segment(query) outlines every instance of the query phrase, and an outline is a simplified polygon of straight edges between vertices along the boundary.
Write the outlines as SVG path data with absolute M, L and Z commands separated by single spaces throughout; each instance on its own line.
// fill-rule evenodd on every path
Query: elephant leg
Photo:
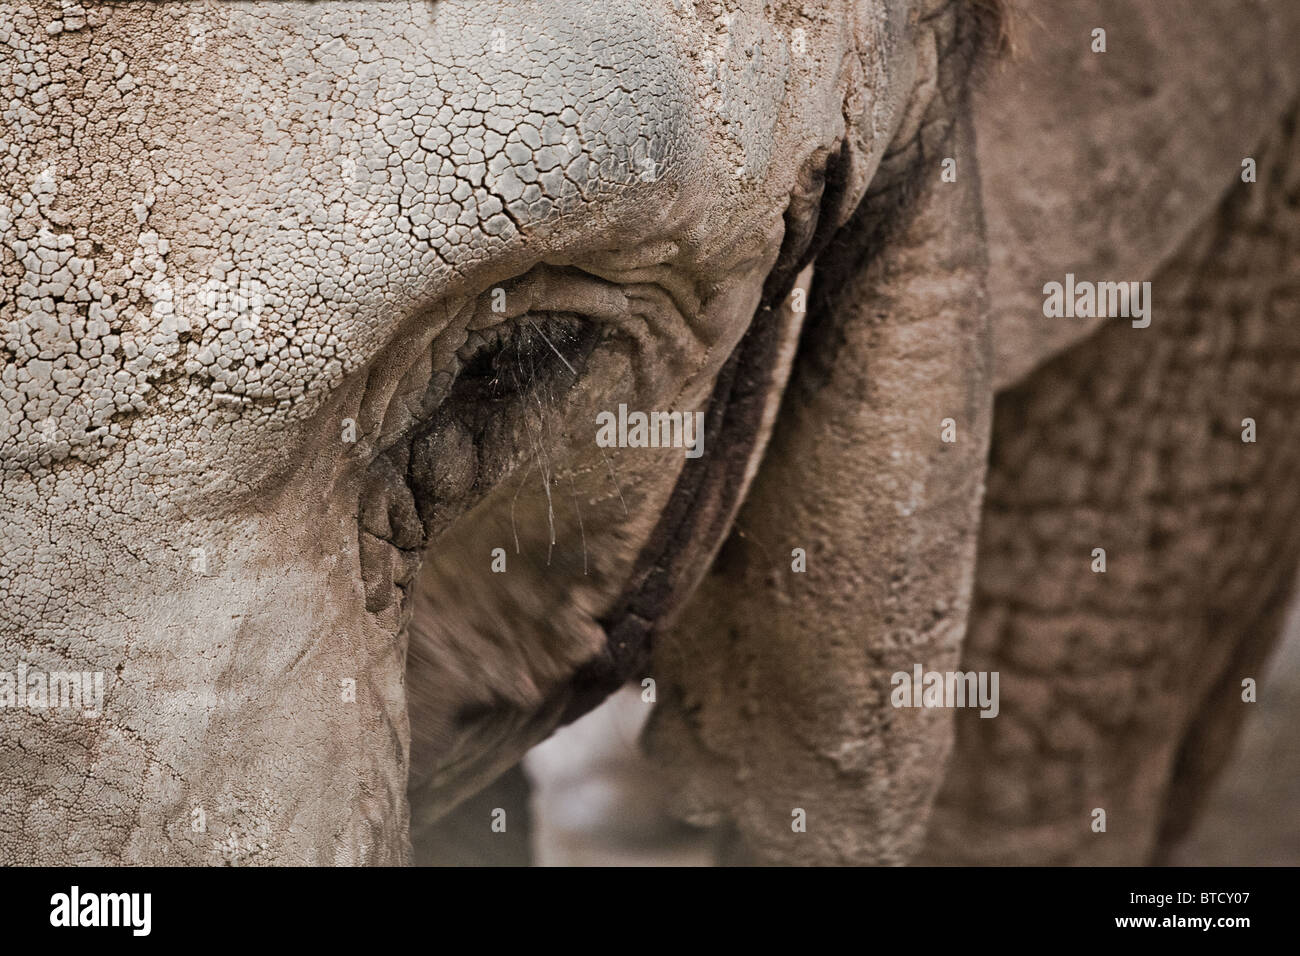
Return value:
M 1244 703 L 1242 680 L 1249 678 L 1262 685 L 1270 656 L 1285 633 L 1288 617 L 1282 594 L 1276 594 L 1249 630 L 1237 629 L 1241 637 L 1228 664 L 1208 693 L 1203 696 L 1178 750 L 1151 861 L 1160 864 L 1169 863 L 1173 852 L 1191 832 L 1214 789 L 1212 785 L 1233 754 L 1244 720 L 1253 713 L 1253 706 Z M 1263 772 L 1278 773 L 1278 768 L 1261 765 Z M 1275 679 L 1264 691 L 1284 683 Z
M 1153 279 L 1153 317 L 1148 329 L 1117 320 L 998 397 L 965 669 L 1000 671 L 1001 712 L 994 720 L 959 711 L 956 743 L 932 821 L 923 863 L 1141 864 L 1184 831 L 1251 704 L 1243 701 L 1242 679 L 1257 677 L 1281 626 L 1300 558 L 1300 155 L 1294 113 L 1257 152 L 1259 181 L 1234 185 L 1214 214 Z M 1253 419 L 1258 441 L 1246 441 L 1244 419 Z M 1095 549 L 1105 549 L 1104 574 Z

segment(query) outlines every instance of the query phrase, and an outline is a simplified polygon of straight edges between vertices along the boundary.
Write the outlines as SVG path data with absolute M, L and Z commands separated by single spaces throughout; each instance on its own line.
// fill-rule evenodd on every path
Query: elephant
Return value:
M 1293 475 L 1300 448 L 1297 108 L 1300 13 L 1244 0 L 1106 1 L 1023 12 L 996 0 L 384 0 L 200 2 L 5 0 L 0 24 L 0 404 L 0 767 L 0 859 L 7 863 L 396 865 L 437 861 L 448 816 L 512 775 L 525 752 L 632 680 L 653 703 L 646 744 L 683 820 L 726 828 L 734 860 L 782 864 L 1121 863 L 1157 861 L 1187 828 L 1247 709 L 1241 690 L 1273 645 L 1300 555 Z M 894 705 L 892 675 L 914 670 L 1000 675 L 1000 711 Z M 1061 283 L 1134 284 L 1124 308 L 1051 313 L 1046 286 Z

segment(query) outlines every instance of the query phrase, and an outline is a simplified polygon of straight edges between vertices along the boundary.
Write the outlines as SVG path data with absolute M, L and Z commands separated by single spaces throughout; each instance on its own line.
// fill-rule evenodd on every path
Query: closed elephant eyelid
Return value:
M 575 384 L 598 344 L 620 338 L 633 353 L 651 347 L 644 289 L 625 289 L 576 267 L 541 264 L 518 276 L 481 288 L 477 294 L 430 304 L 411 317 L 367 367 L 364 394 L 356 420 L 369 448 L 382 450 L 431 417 L 456 394 L 469 366 L 480 387 L 495 380 L 489 373 L 491 358 L 515 359 L 512 374 L 495 383 L 495 396 L 504 397 L 509 387 L 531 378 L 554 386 Z M 524 374 L 530 363 L 537 375 Z
M 367 610 L 378 614 L 396 601 L 405 602 L 426 548 L 520 466 L 541 453 L 540 444 L 553 444 L 563 428 L 554 421 L 567 415 L 568 397 L 609 328 L 576 313 L 528 313 L 479 333 L 455 355 L 456 368 L 444 382 L 445 370 L 432 374 L 428 353 L 405 376 L 412 386 L 426 389 L 423 399 L 399 399 L 402 422 L 384 430 L 388 436 L 368 462 L 357 505 L 359 544 Z
M 681 284 L 690 285 L 689 275 L 664 260 L 680 252 L 674 243 L 659 243 L 649 254 L 637 251 L 608 259 L 595 252 L 583 262 L 539 262 L 512 277 L 479 285 L 476 292 L 431 303 L 414 313 L 368 366 L 367 383 L 357 421 L 369 449 L 381 452 L 433 421 L 450 401 L 462 416 L 482 420 L 473 403 L 484 402 L 501 412 L 509 397 L 536 385 L 550 402 L 579 383 L 599 347 L 606 345 L 621 353 L 631 367 L 632 391 L 648 387 L 647 371 L 655 357 L 678 364 L 696 341 L 687 318 L 700 303 L 682 300 Z

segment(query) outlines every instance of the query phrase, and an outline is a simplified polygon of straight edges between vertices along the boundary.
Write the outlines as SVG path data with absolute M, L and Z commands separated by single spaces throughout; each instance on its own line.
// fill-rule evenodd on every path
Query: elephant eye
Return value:
M 408 474 L 415 501 L 428 532 L 435 537 L 522 462 L 541 458 L 548 466 L 565 430 L 566 411 L 576 394 L 575 388 L 610 328 L 578 313 L 535 311 L 472 333 L 457 352 L 454 379 L 426 418 L 418 423 L 410 439 L 409 456 L 398 470 Z
M 476 331 L 457 353 L 460 366 L 449 400 L 479 402 L 489 405 L 536 391 L 542 393 L 572 385 L 596 341 L 598 329 L 594 323 L 577 314 L 548 312 L 527 314 L 499 327 Z M 538 400 L 549 400 L 549 395 L 540 394 L 532 396 Z

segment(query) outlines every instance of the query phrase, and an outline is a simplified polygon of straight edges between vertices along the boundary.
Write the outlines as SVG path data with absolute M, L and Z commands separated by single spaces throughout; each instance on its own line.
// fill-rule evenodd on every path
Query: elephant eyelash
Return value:
M 473 332 L 457 354 L 459 366 L 453 390 L 463 394 L 468 390 L 474 391 L 480 400 L 513 396 L 540 382 L 572 385 L 579 376 L 579 366 L 584 363 L 598 335 L 596 324 L 576 313 L 529 313 L 502 325 Z
M 615 330 L 583 313 L 537 311 L 522 314 L 485 329 L 474 330 L 455 355 L 456 367 L 448 386 L 434 399 L 426 399 L 427 412 L 416 421 L 408 438 L 409 456 L 401 467 L 428 535 L 436 537 L 521 464 L 532 463 L 549 472 L 551 451 L 562 441 L 565 411 L 594 352 Z M 447 471 L 447 435 L 467 453 L 470 473 Z

